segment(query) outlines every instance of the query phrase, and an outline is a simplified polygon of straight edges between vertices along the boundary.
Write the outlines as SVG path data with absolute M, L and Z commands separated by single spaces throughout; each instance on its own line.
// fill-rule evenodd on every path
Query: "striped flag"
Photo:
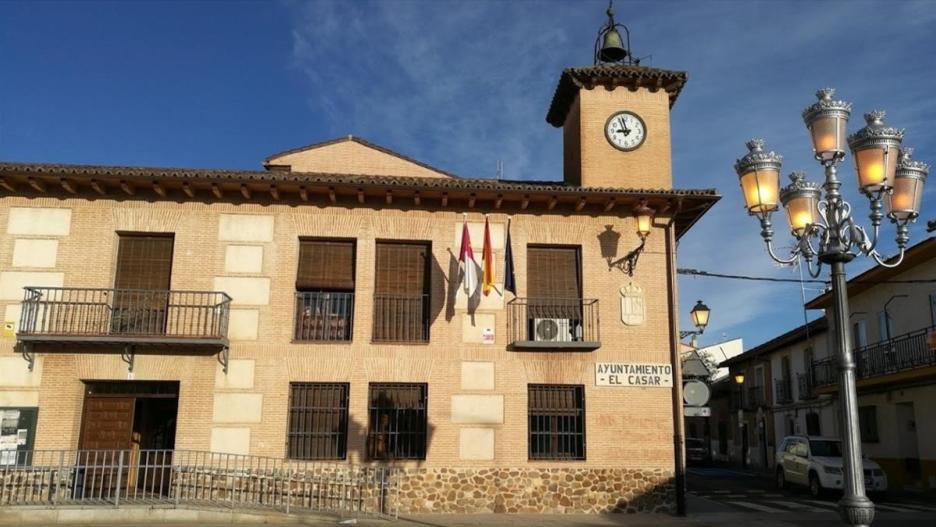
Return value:
M 466 219 L 463 226 L 461 245 L 459 256 L 459 264 L 462 277 L 462 282 L 464 291 L 470 298 L 476 293 L 478 284 L 477 265 L 474 259 L 473 251 L 471 246 L 469 230 Z
M 505 257 L 504 280 L 504 290 L 512 292 L 515 296 L 517 295 L 516 282 L 514 274 L 514 268 L 511 243 L 510 230 L 510 222 L 508 219 L 505 247 Z
M 485 216 L 485 224 L 483 245 L 482 258 L 482 291 L 485 296 L 488 296 L 494 285 L 493 254 L 488 220 Z

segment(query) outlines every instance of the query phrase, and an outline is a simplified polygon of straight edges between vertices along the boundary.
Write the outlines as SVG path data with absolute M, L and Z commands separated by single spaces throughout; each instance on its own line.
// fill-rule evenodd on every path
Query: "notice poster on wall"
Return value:
M 24 459 L 28 459 L 23 455 L 19 455 L 18 451 L 31 450 L 32 448 L 38 408 L 23 407 L 21 408 L 0 408 L 0 466 L 18 464 L 22 464 Z
M 0 443 L 2 443 L 2 439 L 9 436 L 15 436 L 18 428 L 20 414 L 20 410 L 2 410 L 0 413 Z

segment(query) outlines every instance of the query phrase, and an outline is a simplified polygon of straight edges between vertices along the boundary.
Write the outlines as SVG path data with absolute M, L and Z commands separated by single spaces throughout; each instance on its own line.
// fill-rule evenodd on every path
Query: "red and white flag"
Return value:
M 477 265 L 474 259 L 473 251 L 471 246 L 469 230 L 467 224 L 467 220 L 463 224 L 463 228 L 459 260 L 460 271 L 462 276 L 462 284 L 464 291 L 468 297 L 472 297 L 476 293 L 478 284 Z

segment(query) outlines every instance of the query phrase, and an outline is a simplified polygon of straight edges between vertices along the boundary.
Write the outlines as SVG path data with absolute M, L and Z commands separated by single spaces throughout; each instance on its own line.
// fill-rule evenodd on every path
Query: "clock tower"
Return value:
M 625 26 L 614 23 L 613 12 L 609 7 L 607 24 L 600 31 L 595 46 L 594 65 L 568 68 L 563 71 L 546 119 L 553 126 L 563 128 L 564 146 L 564 180 L 567 185 L 593 187 L 610 187 L 634 189 L 672 189 L 670 110 L 687 79 L 686 72 L 645 67 L 631 54 L 629 32 Z

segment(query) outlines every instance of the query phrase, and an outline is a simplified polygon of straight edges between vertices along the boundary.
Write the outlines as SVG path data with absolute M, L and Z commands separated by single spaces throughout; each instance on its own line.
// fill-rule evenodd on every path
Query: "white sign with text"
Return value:
M 647 387 L 666 388 L 673 388 L 673 373 L 671 364 L 657 363 L 595 363 L 595 386 Z

